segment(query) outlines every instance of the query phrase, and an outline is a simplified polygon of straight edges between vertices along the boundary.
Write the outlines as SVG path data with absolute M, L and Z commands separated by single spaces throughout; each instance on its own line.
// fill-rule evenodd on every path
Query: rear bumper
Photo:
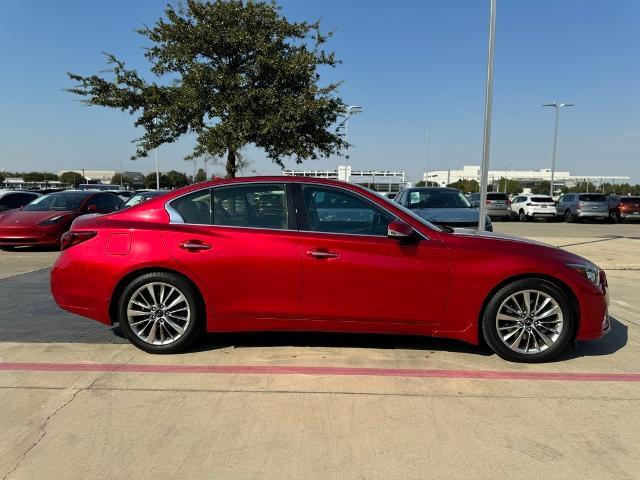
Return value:
M 639 220 L 640 220 L 640 211 L 636 212 L 621 212 L 620 214 L 620 218 L 625 219 L 631 219 L 635 218 Z
M 506 217 L 511 216 L 511 209 L 507 208 L 493 208 L 487 207 L 486 213 L 491 217 Z
M 551 208 L 530 207 L 525 210 L 526 215 L 533 217 L 555 217 L 557 214 L 554 206 L 550 207 Z
M 607 218 L 609 214 L 608 215 L 608 211 L 603 212 L 601 211 L 580 211 L 577 213 L 577 217 L 582 218 Z

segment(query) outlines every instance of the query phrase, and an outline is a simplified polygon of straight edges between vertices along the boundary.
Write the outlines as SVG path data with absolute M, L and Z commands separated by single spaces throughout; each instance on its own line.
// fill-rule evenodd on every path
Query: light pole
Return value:
M 425 187 L 428 187 L 429 170 L 430 162 L 431 139 L 431 133 L 429 129 L 425 129 L 425 130 L 427 137 L 427 147 L 426 164 L 425 183 Z
M 494 62 L 495 40 L 496 6 L 496 0 L 490 0 L 489 44 L 488 48 L 487 71 L 487 76 L 485 98 L 484 124 L 483 141 L 482 168 L 480 189 L 481 195 L 479 209 L 478 231 L 485 231 L 485 226 L 487 189 L 489 162 L 491 125 L 492 105 L 493 83 L 493 68 Z
M 554 191 L 554 182 L 555 168 L 556 158 L 557 142 L 558 132 L 559 116 L 560 108 L 565 107 L 571 107 L 575 104 L 565 103 L 559 103 L 554 101 L 550 103 L 541 105 L 547 107 L 555 107 L 555 123 L 554 136 L 552 158 L 551 172 L 550 187 L 550 196 L 553 197 Z
M 348 143 L 348 122 L 350 118 L 354 115 L 362 112 L 362 107 L 357 105 L 351 105 L 346 107 L 344 115 L 345 119 L 343 123 L 345 130 L 345 143 Z M 349 155 L 347 155 L 346 158 L 349 159 Z

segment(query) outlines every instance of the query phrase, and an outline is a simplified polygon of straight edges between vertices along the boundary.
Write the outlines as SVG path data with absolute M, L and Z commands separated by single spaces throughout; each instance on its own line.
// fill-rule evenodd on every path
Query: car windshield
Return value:
M 553 201 L 554 200 L 550 197 L 533 197 L 530 199 L 534 202 L 543 203 L 552 203 Z
M 607 198 L 603 195 L 599 194 L 582 194 L 580 195 L 579 196 L 579 201 L 590 202 L 605 202 Z
M 454 190 L 414 190 L 409 192 L 409 200 L 408 207 L 411 209 L 436 208 L 471 208 L 471 204 L 462 193 Z
M 426 220 L 422 217 L 418 215 L 414 212 L 400 204 L 388 198 L 381 196 L 380 198 L 385 202 L 401 210 L 405 213 L 412 217 L 412 218 L 425 225 L 431 229 L 439 232 L 446 231 L 445 229 L 431 223 Z
M 43 196 L 36 199 L 24 207 L 24 210 L 33 211 L 77 211 L 88 196 L 87 194 L 78 192 L 79 193 L 54 193 Z

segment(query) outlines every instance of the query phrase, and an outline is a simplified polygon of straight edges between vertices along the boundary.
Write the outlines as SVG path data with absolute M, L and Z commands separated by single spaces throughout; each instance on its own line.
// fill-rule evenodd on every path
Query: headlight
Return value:
M 587 279 L 598 288 L 600 285 L 600 270 L 597 266 L 593 265 L 573 264 L 567 264 L 567 266 L 573 269 L 584 276 Z
M 62 214 L 52 217 L 51 217 L 38 223 L 39 226 L 47 226 L 55 224 L 60 222 L 65 216 L 66 215 Z

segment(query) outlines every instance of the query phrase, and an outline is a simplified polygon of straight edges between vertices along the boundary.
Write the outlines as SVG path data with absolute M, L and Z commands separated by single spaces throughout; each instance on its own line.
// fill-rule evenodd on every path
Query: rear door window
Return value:
M 230 226 L 276 229 L 288 229 L 287 197 L 284 184 L 251 184 L 240 186 L 220 187 L 213 189 L 213 225 Z
M 171 202 L 171 207 L 181 216 L 184 223 L 191 224 L 211 224 L 211 191 L 208 189 L 204 190 L 200 190 L 178 198 Z

